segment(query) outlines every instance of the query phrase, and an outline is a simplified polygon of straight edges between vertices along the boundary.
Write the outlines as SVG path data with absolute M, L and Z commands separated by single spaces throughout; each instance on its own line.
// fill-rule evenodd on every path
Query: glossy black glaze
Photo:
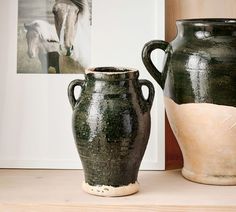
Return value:
M 190 20 L 181 20 L 177 21 L 178 34 L 174 40 L 169 45 L 167 42 L 155 40 L 148 43 L 144 47 L 142 56 L 144 64 L 148 70 L 164 90 L 165 96 L 169 97 L 179 104 L 184 103 L 209 103 L 232 106 L 236 106 L 236 20 L 232 19 L 192 19 Z M 157 70 L 151 61 L 150 56 L 151 52 L 158 48 L 165 51 L 165 64 L 162 73 Z
M 150 110 L 153 102 L 154 92 L 154 88 L 150 81 L 144 80 L 138 80 L 139 75 L 138 71 L 119 68 L 105 67 L 90 69 L 86 71 L 85 81 L 81 80 L 73 80 L 69 86 L 68 91 L 69 99 L 73 109 L 73 132 L 77 147 L 83 166 L 85 174 L 85 182 L 92 186 L 101 185 L 107 185 L 116 187 L 133 183 L 137 180 L 137 176 L 140 164 L 146 148 L 150 132 Z M 81 86 L 82 90 L 79 99 L 76 100 L 74 96 L 74 87 Z M 146 100 L 143 96 L 141 86 L 147 86 L 149 89 L 149 95 Z

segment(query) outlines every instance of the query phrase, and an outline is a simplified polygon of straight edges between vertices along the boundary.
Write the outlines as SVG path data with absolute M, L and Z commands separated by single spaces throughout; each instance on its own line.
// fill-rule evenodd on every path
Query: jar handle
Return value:
M 74 90 L 76 86 L 81 86 L 79 87 L 83 88 L 84 82 L 84 80 L 77 79 L 73 81 L 69 84 L 68 89 L 68 95 L 69 101 L 71 105 L 73 110 L 74 110 L 76 104 L 79 98 L 77 99 L 76 99 L 74 94 Z
M 141 87 L 143 86 L 147 86 L 149 90 L 148 98 L 145 100 L 147 101 L 149 110 L 151 109 L 153 103 L 155 92 L 154 86 L 153 85 L 150 81 L 146 80 L 142 80 L 144 79 L 140 80 L 139 79 L 139 83 Z M 142 93 L 143 99 L 145 99 L 143 95 Z
M 163 77 L 161 72 L 156 68 L 151 59 L 151 54 L 154 50 L 159 49 L 166 51 L 167 48 L 169 44 L 168 42 L 159 40 L 154 40 L 145 44 L 142 53 L 142 59 L 144 64 L 148 71 L 161 87 L 163 90 L 164 86 Z

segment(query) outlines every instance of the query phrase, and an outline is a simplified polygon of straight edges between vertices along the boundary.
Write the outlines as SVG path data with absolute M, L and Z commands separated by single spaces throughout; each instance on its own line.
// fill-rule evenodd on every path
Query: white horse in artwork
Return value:
M 55 26 L 48 23 L 48 22 L 41 20 L 36 20 L 28 24 L 24 24 L 24 26 L 27 31 L 26 36 L 28 47 L 28 54 L 30 58 L 36 58 L 38 57 L 41 63 L 42 69 L 44 72 L 48 72 L 49 67 L 51 67 L 55 68 L 56 73 L 60 73 L 59 64 L 59 40 L 56 31 Z
M 60 53 L 65 56 L 68 56 L 79 63 L 83 68 L 87 68 L 90 64 L 90 13 L 89 9 L 88 0 L 55 0 L 55 3 L 53 7 L 52 11 L 54 15 L 55 23 L 56 28 L 60 43 Z

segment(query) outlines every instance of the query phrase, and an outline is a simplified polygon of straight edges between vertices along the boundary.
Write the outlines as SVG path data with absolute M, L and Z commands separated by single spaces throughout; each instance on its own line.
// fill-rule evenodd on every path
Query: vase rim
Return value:
M 125 67 L 117 67 L 109 66 L 105 66 L 103 67 L 95 67 L 89 68 L 85 70 L 85 74 L 97 74 L 112 75 L 125 74 L 138 72 L 139 71 L 133 68 Z
M 184 24 L 188 24 L 199 25 L 199 26 L 204 25 L 214 24 L 215 25 L 225 25 L 236 24 L 236 19 L 232 18 L 197 18 L 195 19 L 180 19 L 176 20 L 176 23 Z

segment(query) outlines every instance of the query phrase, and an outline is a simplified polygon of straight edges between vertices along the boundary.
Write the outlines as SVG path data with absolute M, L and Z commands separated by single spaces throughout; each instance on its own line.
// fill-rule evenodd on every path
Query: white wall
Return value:
M 70 81 L 83 75 L 58 75 L 16 74 L 17 25 L 17 0 L 12 0 L 6 1 L 0 0 L 0 27 L 1 31 L 0 40 L 0 167 L 5 168 L 81 168 L 81 164 L 74 143 L 71 127 L 71 118 L 72 112 L 67 97 L 67 87 Z M 151 80 L 156 86 L 156 94 L 152 112 L 152 127 L 150 139 L 148 146 L 142 165 L 142 169 L 164 169 L 164 114 L 162 92 L 155 82 L 150 76 L 143 66 L 141 59 L 141 51 L 144 43 L 152 39 L 164 39 L 164 0 L 93 0 L 93 21 L 92 44 L 92 66 L 106 65 L 125 66 L 136 68 L 140 70 L 141 78 L 145 78 Z M 158 64 L 160 68 L 161 63 Z

